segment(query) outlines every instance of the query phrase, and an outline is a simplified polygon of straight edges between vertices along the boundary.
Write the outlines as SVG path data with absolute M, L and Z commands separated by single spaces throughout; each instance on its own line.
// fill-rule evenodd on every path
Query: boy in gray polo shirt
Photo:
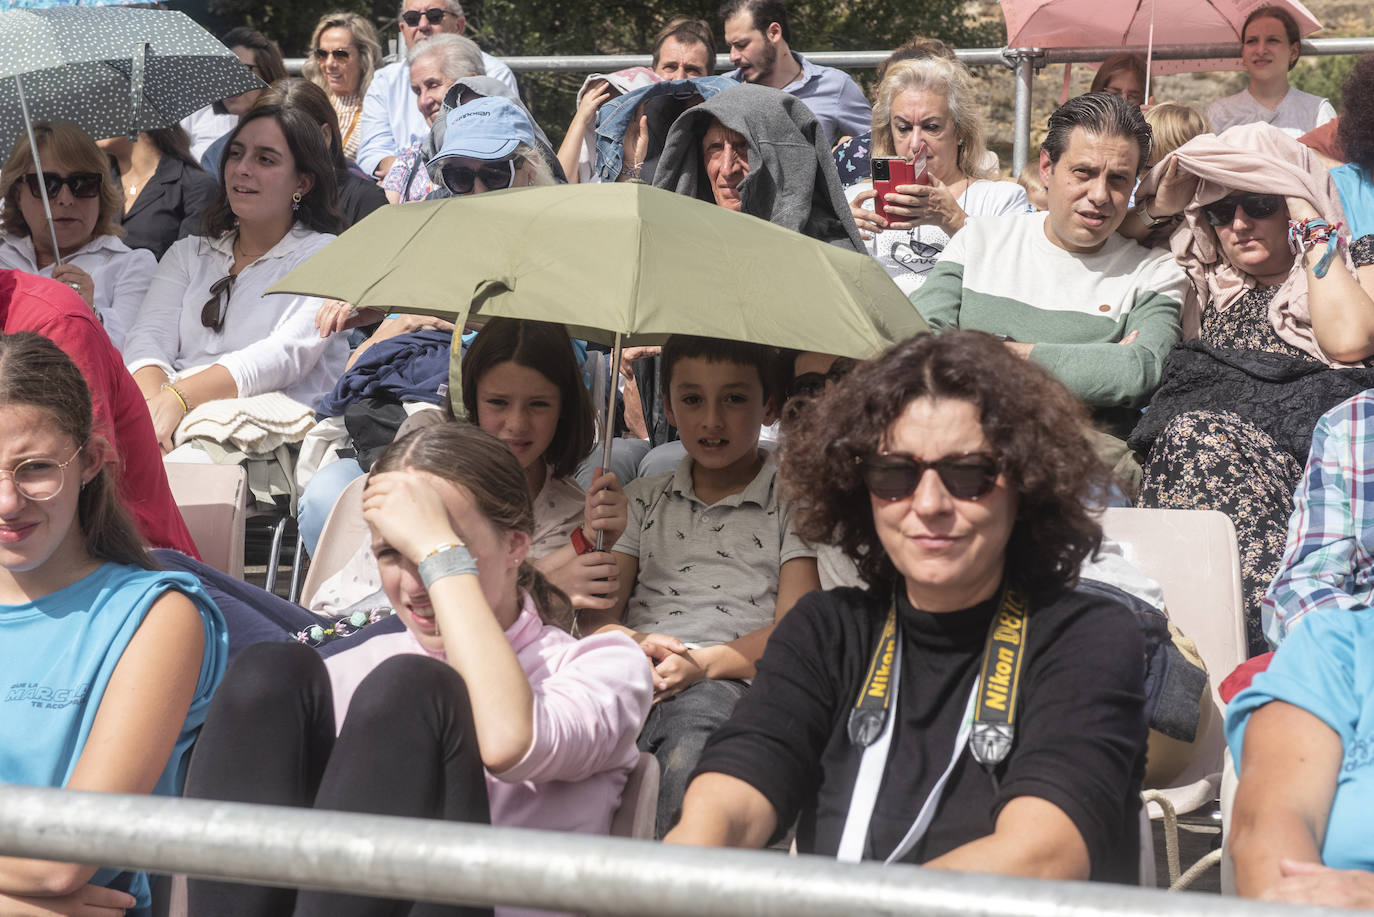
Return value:
M 656 701 L 639 739 L 640 749 L 654 753 L 661 767 L 657 833 L 662 837 L 680 806 L 687 781 L 711 732 L 727 718 L 745 689 L 773 626 L 801 595 L 819 587 L 814 551 L 794 535 L 786 502 L 780 499 L 776 464 L 758 444 L 760 426 L 772 422 L 776 407 L 774 352 L 764 346 L 674 335 L 664 344 L 661 367 L 666 412 L 688 454 L 673 473 L 634 480 L 626 487 L 630 523 L 613 550 L 619 566 L 619 604 L 609 612 L 582 612 L 583 632 L 619 628 L 639 642 L 654 667 Z

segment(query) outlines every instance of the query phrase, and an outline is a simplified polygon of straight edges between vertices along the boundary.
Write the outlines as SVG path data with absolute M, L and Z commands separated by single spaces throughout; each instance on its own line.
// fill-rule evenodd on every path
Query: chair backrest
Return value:
M 1224 704 L 1217 692 L 1218 684 L 1245 659 L 1244 604 L 1241 587 L 1238 549 L 1233 525 L 1225 514 L 1211 510 L 1108 508 L 1101 517 L 1105 533 L 1121 544 L 1125 556 L 1140 572 L 1160 583 L 1170 620 L 1195 643 L 1207 670 L 1213 708 L 1206 734 L 1198 740 L 1194 759 L 1176 781 L 1181 784 L 1220 772 L 1224 746 Z
M 231 576 L 242 578 L 244 574 L 244 556 L 247 478 L 245 469 L 239 465 L 222 465 L 184 462 L 166 462 L 165 466 L 172 493 L 203 560 L 211 566 Z
M 301 590 L 300 603 L 310 609 L 315 593 L 323 582 L 340 570 L 357 551 L 367 530 L 362 514 L 362 493 L 368 477 L 364 474 L 350 482 L 340 494 L 324 524 L 319 541 Z
M 655 837 L 657 804 L 660 779 L 660 771 L 657 759 L 651 754 L 641 751 L 638 763 L 631 772 L 622 792 L 620 804 L 613 816 L 610 832 L 612 836 L 651 840 Z

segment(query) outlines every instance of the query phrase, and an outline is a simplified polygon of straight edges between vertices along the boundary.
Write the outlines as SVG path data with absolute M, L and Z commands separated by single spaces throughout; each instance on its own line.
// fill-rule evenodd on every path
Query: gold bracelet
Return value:
M 161 389 L 171 391 L 183 408 L 183 415 L 190 413 L 190 406 L 188 401 L 182 392 L 176 387 L 170 383 L 163 383 Z

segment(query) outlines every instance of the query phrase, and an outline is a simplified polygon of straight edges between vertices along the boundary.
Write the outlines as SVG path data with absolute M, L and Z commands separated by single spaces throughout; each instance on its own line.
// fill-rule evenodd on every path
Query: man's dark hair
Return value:
M 762 386 L 765 404 L 779 393 L 779 370 L 777 349 L 765 345 L 686 335 L 670 335 L 662 347 L 660 372 L 662 389 L 666 400 L 670 397 L 672 374 L 677 362 L 689 358 L 702 359 L 709 363 L 731 363 L 756 369 Z
M 781 0 L 725 0 L 718 12 L 723 23 L 743 11 L 751 15 L 754 29 L 766 33 L 767 27 L 775 21 L 780 25 L 782 39 L 790 45 L 791 37 L 787 11 Z
M 1041 148 L 1048 153 L 1051 165 L 1056 164 L 1068 145 L 1071 133 L 1078 127 L 1098 137 L 1120 137 L 1135 141 L 1139 150 L 1136 175 L 1142 170 L 1148 159 L 1152 138 L 1152 130 L 1137 106 L 1128 103 L 1123 97 L 1104 92 L 1095 92 L 1071 98 L 1052 113 L 1048 120 L 1048 130 Z
M 703 44 L 707 48 L 708 58 L 707 74 L 713 73 L 715 65 L 716 48 L 711 28 L 705 21 L 682 16 L 675 16 L 655 36 L 652 48 L 652 67 L 656 68 L 659 64 L 661 47 L 670 37 L 684 44 Z

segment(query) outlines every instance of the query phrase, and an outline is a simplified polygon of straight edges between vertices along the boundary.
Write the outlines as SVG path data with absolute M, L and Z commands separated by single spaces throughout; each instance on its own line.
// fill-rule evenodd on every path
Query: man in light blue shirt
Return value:
M 379 178 L 385 176 L 397 154 L 428 133 L 429 127 L 417 106 L 411 87 L 409 66 L 404 59 L 379 69 L 374 75 L 363 101 L 360 123 L 361 138 L 355 160 L 362 170 Z M 435 34 L 446 33 L 462 34 L 467 24 L 458 0 L 403 0 L 400 15 L 400 28 L 406 51 Z M 483 52 L 481 56 L 487 75 L 500 80 L 514 90 L 518 91 L 513 73 L 502 61 Z
M 844 137 L 861 135 L 871 128 L 871 106 L 858 85 L 845 73 L 837 69 L 815 64 L 790 49 L 790 31 L 786 10 L 780 0 L 725 0 L 720 10 L 731 61 L 738 68 L 725 75 L 738 81 L 755 83 L 784 91 L 803 100 L 816 117 L 831 145 Z

